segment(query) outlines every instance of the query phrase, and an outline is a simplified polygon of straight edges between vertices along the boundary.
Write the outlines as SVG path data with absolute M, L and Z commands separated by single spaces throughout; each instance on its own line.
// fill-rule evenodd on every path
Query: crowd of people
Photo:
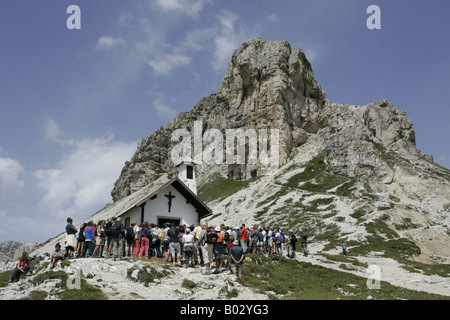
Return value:
M 126 257 L 141 257 L 162 259 L 175 265 L 190 267 L 198 265 L 206 268 L 204 274 L 218 273 L 228 269 L 241 278 L 246 253 L 282 255 L 284 247 L 289 258 L 295 258 L 297 241 L 300 241 L 303 254 L 307 256 L 307 235 L 299 229 L 299 240 L 293 230 L 289 230 L 286 236 L 279 227 L 259 227 L 255 225 L 249 228 L 243 224 L 239 227 L 233 227 L 222 225 L 209 225 L 205 222 L 192 226 L 169 224 L 162 226 L 139 221 L 126 228 L 122 222 L 122 218 L 118 217 L 100 221 L 96 224 L 92 221 L 85 223 L 78 231 L 71 218 L 67 218 L 66 235 L 64 251 L 57 242 L 54 252 L 50 255 L 52 269 L 63 259 L 90 258 L 111 258 L 118 261 Z M 24 270 L 29 270 L 23 267 L 30 264 L 25 256 L 22 263 L 19 259 L 19 271 L 14 272 L 14 277 Z
M 215 263 L 215 272 L 219 272 L 229 265 L 233 268 L 233 264 L 242 265 L 245 253 L 251 253 L 276 254 L 281 255 L 285 246 L 288 257 L 294 258 L 296 253 L 296 243 L 300 241 L 303 253 L 307 256 L 307 235 L 299 229 L 299 240 L 293 230 L 289 230 L 286 236 L 279 227 L 261 227 L 255 226 L 248 228 L 243 224 L 235 228 L 223 225 L 209 225 L 205 222 L 192 226 L 169 224 L 162 226 L 139 221 L 126 228 L 119 217 L 100 221 L 96 224 L 92 221 L 85 223 L 79 231 L 74 227 L 70 218 L 66 227 L 66 257 L 74 257 L 78 258 L 95 257 L 121 259 L 126 256 L 156 258 L 163 259 L 174 264 L 190 266 L 198 265 L 206 267 L 206 274 L 212 273 L 213 263 Z M 241 250 L 231 249 L 237 245 Z

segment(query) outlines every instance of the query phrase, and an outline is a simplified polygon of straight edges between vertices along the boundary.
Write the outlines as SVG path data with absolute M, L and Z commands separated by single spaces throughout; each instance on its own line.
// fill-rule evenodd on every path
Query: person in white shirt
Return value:
M 183 252 L 185 255 L 186 266 L 192 265 L 192 254 L 194 245 L 195 235 L 191 233 L 189 228 L 186 228 L 185 233 L 182 238 L 183 248 Z
M 141 227 L 141 223 L 139 220 L 135 225 L 133 229 L 134 235 L 135 233 L 134 240 L 134 246 L 133 255 L 134 257 L 138 257 L 140 252 L 141 232 L 142 228 Z

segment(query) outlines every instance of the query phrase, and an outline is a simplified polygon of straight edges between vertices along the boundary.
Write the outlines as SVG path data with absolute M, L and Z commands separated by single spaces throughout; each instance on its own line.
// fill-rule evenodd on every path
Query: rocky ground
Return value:
M 70 260 L 70 265 L 55 268 L 54 271 L 63 271 L 72 277 L 68 280 L 72 285 L 76 285 L 75 277 L 79 275 L 94 287 L 100 289 L 107 298 L 113 300 L 244 300 L 267 300 L 272 292 L 259 293 L 250 288 L 243 286 L 236 276 L 232 274 L 227 270 L 207 276 L 203 274 L 204 267 L 188 268 L 152 260 L 140 259 L 125 259 L 121 261 L 114 261 L 110 259 L 87 258 Z M 374 265 L 380 268 L 381 281 L 385 281 L 395 286 L 403 288 L 437 294 L 450 297 L 450 278 L 407 271 L 395 260 L 383 257 L 375 252 L 368 257 L 352 257 L 370 266 Z M 38 271 L 32 276 L 22 277 L 19 281 L 0 288 L 0 300 L 15 300 L 25 298 L 33 291 L 43 291 L 48 292 L 48 298 L 52 298 L 59 290 L 58 279 L 50 279 L 38 284 L 32 280 L 49 270 L 49 267 L 39 270 L 47 261 L 43 261 L 35 267 Z M 329 260 L 320 253 L 321 248 L 317 245 L 313 245 L 309 248 L 310 254 L 306 257 L 297 252 L 296 260 L 306 262 L 368 278 L 371 274 L 366 267 L 359 267 L 354 264 Z M 3 264 L 1 271 L 13 268 L 11 264 Z M 149 275 L 151 273 L 152 277 L 142 278 L 143 274 Z
M 155 260 L 125 259 L 117 262 L 110 259 L 87 258 L 70 260 L 70 265 L 65 267 L 58 266 L 53 271 L 64 271 L 73 277 L 67 280 L 76 285 L 75 276 L 79 275 L 91 285 L 102 290 L 108 299 L 119 300 L 134 300 L 138 299 L 151 300 L 215 300 L 228 299 L 251 300 L 263 300 L 268 299 L 267 295 L 256 293 L 251 289 L 241 285 L 236 276 L 227 270 L 217 274 L 203 275 L 205 268 L 200 267 L 190 268 L 159 262 Z M 31 291 L 48 291 L 50 298 L 60 280 L 49 280 L 37 285 L 33 283 L 33 278 L 51 269 L 47 268 L 36 273 L 32 276 L 23 277 L 18 281 L 0 289 L 0 300 L 15 300 L 27 297 Z M 140 272 L 151 271 L 158 275 L 147 284 L 138 280 Z M 10 269 L 11 265 L 3 266 L 3 269 Z M 40 264 L 46 263 L 43 260 Z

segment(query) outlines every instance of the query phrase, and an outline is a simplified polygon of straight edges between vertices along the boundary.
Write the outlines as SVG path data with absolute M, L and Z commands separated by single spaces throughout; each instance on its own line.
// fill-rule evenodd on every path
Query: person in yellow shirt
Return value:
M 204 264 L 202 252 L 198 245 L 198 240 L 202 231 L 202 228 L 200 223 L 200 221 L 194 229 L 194 236 L 195 234 L 194 243 L 194 249 L 193 253 L 194 261 L 195 264 L 198 264 L 198 256 L 200 256 L 200 265 L 203 266 Z

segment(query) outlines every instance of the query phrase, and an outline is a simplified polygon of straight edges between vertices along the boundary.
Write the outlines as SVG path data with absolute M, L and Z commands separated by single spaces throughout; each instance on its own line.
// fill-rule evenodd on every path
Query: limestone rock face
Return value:
M 17 248 L 14 254 L 13 260 L 16 260 L 22 257 L 23 252 L 26 252 L 31 253 L 34 249 L 35 251 L 36 247 L 40 244 L 38 242 L 30 241 L 25 241 L 21 246 Z
M 18 247 L 19 248 L 22 244 L 23 243 L 16 241 L 5 241 L 0 243 L 0 262 L 5 262 L 13 259 L 15 253 Z
M 170 156 L 171 150 L 177 142 L 171 141 L 172 133 L 178 129 L 185 129 L 193 134 L 195 121 L 201 121 L 201 132 L 215 128 L 225 134 L 226 130 L 239 128 L 261 130 L 279 129 L 279 166 L 285 164 L 292 155 L 293 150 L 301 146 L 315 136 L 321 137 L 321 147 L 326 154 L 327 160 L 337 173 L 353 176 L 367 172 L 377 171 L 387 184 L 393 178 L 384 156 L 385 150 L 392 150 L 406 157 L 426 157 L 416 149 L 414 131 L 406 113 L 396 108 L 385 99 L 365 106 L 355 106 L 338 104 L 328 101 L 324 92 L 315 78 L 310 64 L 302 50 L 292 48 L 287 41 L 270 41 L 260 38 L 247 40 L 242 46 L 234 52 L 218 91 L 207 97 L 202 98 L 190 112 L 179 113 L 166 127 L 162 127 L 139 142 L 136 152 L 130 161 L 126 163 L 111 193 L 114 201 L 125 197 L 156 179 L 162 174 L 175 172 Z M 261 163 L 246 164 L 231 164 L 213 165 L 206 163 L 197 166 L 199 180 L 209 175 L 214 171 L 235 179 L 247 180 L 262 173 Z
M 4 262 L 13 261 L 19 259 L 24 251 L 30 252 L 34 250 L 39 243 L 38 242 L 28 241 L 23 243 L 18 241 L 5 241 L 0 243 L 0 262 Z

